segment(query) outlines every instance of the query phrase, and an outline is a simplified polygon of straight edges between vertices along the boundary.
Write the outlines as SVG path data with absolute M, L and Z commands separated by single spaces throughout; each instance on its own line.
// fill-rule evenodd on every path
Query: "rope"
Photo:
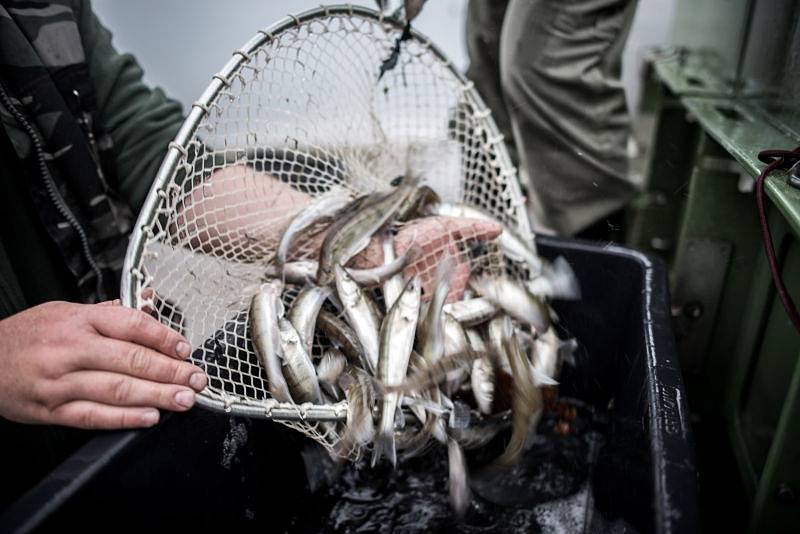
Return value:
M 761 232 L 761 236 L 771 273 L 772 279 L 784 308 L 795 328 L 800 332 L 800 315 L 796 305 L 786 289 L 780 273 L 771 233 L 769 228 L 764 199 L 764 184 L 767 177 L 776 169 L 787 170 L 800 162 L 800 146 L 792 150 L 762 150 L 758 155 L 759 160 L 767 164 L 761 172 L 756 181 L 756 202 Z

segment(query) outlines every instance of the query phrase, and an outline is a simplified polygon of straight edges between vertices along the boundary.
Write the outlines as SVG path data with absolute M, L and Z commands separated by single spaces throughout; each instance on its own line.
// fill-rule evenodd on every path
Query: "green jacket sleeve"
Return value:
M 100 22 L 92 10 L 89 0 L 82 2 L 79 24 L 90 74 L 96 88 L 98 108 L 103 125 L 113 140 L 117 167 L 118 181 L 116 188 L 136 212 L 140 209 L 167 149 L 167 145 L 175 136 L 183 121 L 182 107 L 178 102 L 167 97 L 161 89 L 153 89 L 142 82 L 143 71 L 132 55 L 118 53 L 111 43 L 112 35 Z

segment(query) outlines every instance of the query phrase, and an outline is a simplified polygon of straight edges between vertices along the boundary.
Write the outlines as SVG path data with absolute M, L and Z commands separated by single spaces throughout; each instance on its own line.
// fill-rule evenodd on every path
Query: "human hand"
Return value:
M 19 422 L 63 425 L 84 428 L 131 428 L 152 426 L 160 420 L 157 408 L 179 411 L 189 410 L 195 401 L 195 392 L 205 388 L 207 378 L 201 369 L 183 360 L 189 356 L 191 349 L 185 338 L 143 312 L 108 303 L 90 305 L 61 302 L 50 302 L 29 309 L 0 321 L 0 416 Z
M 411 220 L 400 228 L 394 239 L 395 253 L 399 256 L 412 246 L 418 246 L 422 252 L 403 270 L 406 278 L 419 275 L 423 293 L 423 301 L 431 298 L 436 280 L 438 266 L 449 257 L 455 262 L 453 270 L 450 274 L 450 289 L 446 302 L 461 300 L 470 275 L 470 264 L 464 249 L 466 243 L 484 242 L 494 239 L 502 233 L 502 226 L 494 222 L 482 219 L 460 218 L 444 216 L 431 216 Z M 353 266 L 359 268 L 369 268 L 383 263 L 383 254 L 378 239 L 373 238 L 367 248 L 353 260 Z

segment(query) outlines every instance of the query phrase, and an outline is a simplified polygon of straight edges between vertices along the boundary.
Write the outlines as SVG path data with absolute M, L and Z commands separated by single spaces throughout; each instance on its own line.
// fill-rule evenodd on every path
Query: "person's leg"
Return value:
M 528 174 L 530 210 L 535 223 L 549 227 L 563 235 L 573 235 L 627 204 L 637 192 L 629 178 L 626 148 L 630 125 L 621 77 L 621 55 L 636 7 L 636 0 L 511 0 L 506 13 L 501 37 L 500 70 L 503 91 L 523 172 Z
M 500 36 L 505 13 L 509 0 L 470 0 L 468 6 L 466 29 L 467 50 L 470 61 L 466 74 L 469 79 L 474 82 L 475 87 L 490 110 L 499 130 L 504 136 L 514 164 L 518 163 L 511 127 L 501 88 L 500 71 Z

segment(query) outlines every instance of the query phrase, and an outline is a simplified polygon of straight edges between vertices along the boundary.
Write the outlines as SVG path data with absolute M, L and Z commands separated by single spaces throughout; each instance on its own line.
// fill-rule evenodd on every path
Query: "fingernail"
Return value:
M 188 408 L 192 407 L 195 401 L 195 396 L 194 392 L 187 390 L 183 390 L 176 393 L 175 398 L 176 403 L 184 408 Z
M 179 341 L 176 346 L 176 352 L 179 357 L 184 358 L 188 358 L 190 354 L 190 348 L 189 344 L 183 341 Z
M 191 375 L 189 381 L 190 386 L 197 391 L 201 390 L 205 387 L 206 383 L 206 377 L 204 373 L 197 372 Z
M 146 412 L 141 416 L 142 423 L 147 427 L 153 426 L 158 422 L 159 418 L 159 412 L 156 410 L 150 410 Z

